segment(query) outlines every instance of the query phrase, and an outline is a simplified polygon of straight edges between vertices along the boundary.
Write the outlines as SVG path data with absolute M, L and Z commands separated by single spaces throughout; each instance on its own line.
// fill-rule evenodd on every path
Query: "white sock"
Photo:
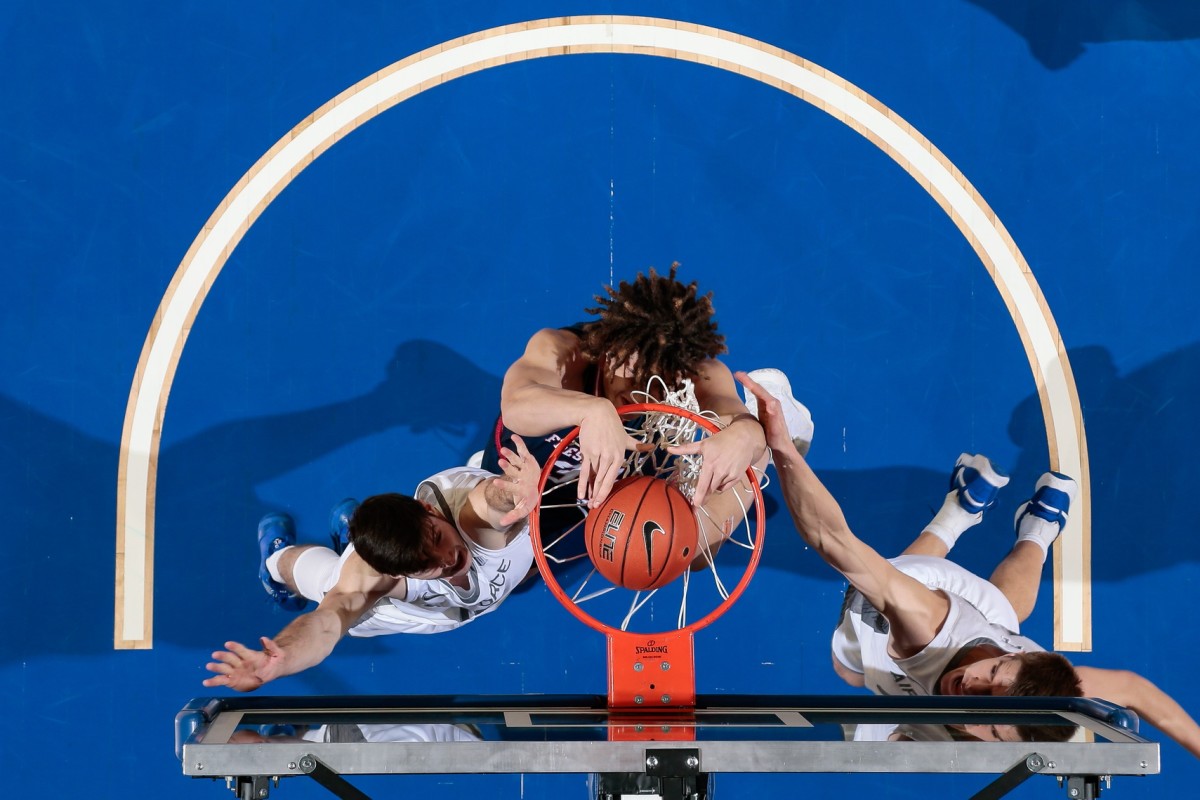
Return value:
M 265 565 L 272 579 L 281 584 L 285 583 L 278 566 L 279 561 L 283 553 L 291 547 L 283 547 L 276 551 L 267 558 Z
M 960 505 L 955 491 L 950 491 L 946 497 L 941 508 L 924 530 L 934 535 L 947 545 L 947 549 L 952 549 L 961 534 L 982 520 L 982 512 L 973 513 L 969 512 Z
M 1027 541 L 1035 544 L 1042 550 L 1044 562 L 1048 555 L 1049 547 L 1059 535 L 1060 529 L 1057 523 L 1048 521 L 1030 514 L 1021 519 L 1018 531 L 1017 542 Z

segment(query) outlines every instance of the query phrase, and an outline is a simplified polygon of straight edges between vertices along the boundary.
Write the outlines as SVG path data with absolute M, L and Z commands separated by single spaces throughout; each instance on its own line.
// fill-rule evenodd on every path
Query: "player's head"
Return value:
M 1036 653 L 1008 654 L 979 660 L 947 672 L 939 679 L 939 693 L 947 695 L 1075 696 L 1082 696 L 1078 676 L 1068 660 L 1057 653 L 1040 652 Z
M 968 724 L 960 726 L 950 726 L 954 738 L 960 740 L 966 739 L 989 742 L 1065 742 L 1072 738 L 1078 730 L 1078 726 L 1067 724 L 1051 725 Z
M 604 363 L 609 378 L 619 369 L 627 367 L 631 384 L 638 389 L 644 389 L 651 376 L 658 375 L 671 387 L 677 386 L 682 378 L 693 377 L 701 363 L 726 351 L 724 336 L 718 333 L 710 294 L 698 295 L 696 281 L 686 285 L 676 279 L 678 264 L 674 263 L 666 277 L 650 268 L 647 275 L 640 273 L 632 283 L 621 281 L 617 288 L 606 287 L 606 295 L 596 295 L 597 307 L 587 309 L 587 313 L 598 315 L 599 319 L 588 326 L 582 344 L 583 355 L 590 360 Z
M 456 528 L 424 503 L 405 495 L 391 493 L 372 496 L 364 500 L 355 511 L 349 522 L 349 538 L 359 556 L 371 567 L 382 574 L 426 579 L 452 576 L 465 572 L 470 562 L 469 553 Z
M 1060 654 L 1052 652 L 1023 653 L 1017 657 L 1019 667 L 1006 694 L 1018 696 L 1082 697 L 1083 693 L 1079 676 L 1069 661 Z

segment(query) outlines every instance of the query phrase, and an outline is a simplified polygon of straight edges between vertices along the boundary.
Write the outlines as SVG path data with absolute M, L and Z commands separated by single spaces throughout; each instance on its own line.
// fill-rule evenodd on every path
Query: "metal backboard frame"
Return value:
M 337 775 L 488 773 L 647 773 L 648 766 L 675 753 L 689 757 L 689 770 L 704 775 L 735 772 L 788 773 L 988 773 L 1004 777 L 1015 769 L 1063 777 L 1158 774 L 1159 747 L 1137 735 L 1137 716 L 1111 704 L 1086 699 L 1009 697 L 699 696 L 694 709 L 614 710 L 603 696 L 524 695 L 475 697 L 423 696 L 198 698 L 187 705 L 176 718 L 177 750 L 185 775 L 212 778 L 280 778 L 326 770 Z M 1070 741 L 978 741 L 948 737 L 939 741 L 846 741 L 849 725 L 908 726 L 1023 725 L 1078 726 Z M 298 731 L 314 725 L 371 726 L 359 730 L 421 731 L 421 741 L 306 741 L 290 737 L 270 737 L 262 741 L 234 743 L 235 732 L 293 725 Z M 456 726 L 471 733 L 460 741 L 438 740 L 437 726 Z

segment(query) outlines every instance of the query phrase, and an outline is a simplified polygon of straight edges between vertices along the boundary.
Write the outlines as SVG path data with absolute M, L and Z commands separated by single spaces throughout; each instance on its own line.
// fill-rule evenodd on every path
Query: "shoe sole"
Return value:
M 1010 478 L 999 470 L 989 458 L 980 454 L 962 453 L 956 461 L 950 480 L 950 489 L 957 495 L 960 506 L 971 513 L 982 513 L 993 505 L 1000 489 L 1009 483 Z M 981 480 L 986 489 L 981 500 L 969 490 Z M 967 470 L 971 470 L 976 474 L 968 480 L 963 477 Z
M 1019 507 L 1014 517 L 1014 529 L 1019 530 L 1022 519 L 1027 513 L 1045 521 L 1057 524 L 1059 535 L 1069 520 L 1070 508 L 1077 498 L 1079 485 L 1069 476 L 1052 471 L 1043 474 L 1036 483 L 1034 495 Z M 1065 503 L 1056 498 L 1050 502 L 1043 502 L 1039 497 L 1044 494 L 1048 494 L 1047 489 L 1065 498 Z M 1061 520 L 1047 516 L 1048 515 L 1061 516 Z M 1030 510 L 1032 506 L 1038 510 Z

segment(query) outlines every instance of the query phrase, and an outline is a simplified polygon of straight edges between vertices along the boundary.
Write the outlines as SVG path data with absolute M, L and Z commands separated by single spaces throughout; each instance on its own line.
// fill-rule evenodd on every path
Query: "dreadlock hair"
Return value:
M 679 263 L 674 262 L 667 276 L 660 276 L 652 266 L 646 275 L 639 273 L 633 284 L 621 281 L 618 288 L 605 287 L 607 296 L 597 295 L 594 299 L 600 305 L 584 310 L 600 318 L 588 325 L 583 337 L 581 351 L 585 358 L 605 364 L 606 377 L 611 378 L 617 369 L 636 357 L 631 378 L 634 388 L 644 388 L 651 377 L 658 374 L 672 389 L 684 378 L 694 377 L 700 363 L 727 351 L 724 336 L 717 332 L 710 292 L 698 297 L 696 282 L 684 285 L 675 278 Z
M 435 561 L 427 549 L 429 537 L 426 533 L 431 515 L 427 508 L 412 497 L 393 493 L 367 497 L 354 512 L 349 522 L 349 538 L 359 556 L 372 568 L 384 575 L 409 575 L 419 573 L 433 566 Z
M 1034 652 L 1019 654 L 1020 666 L 1014 679 L 1008 690 L 1009 696 L 1081 697 L 1083 694 L 1078 674 L 1068 660 L 1060 654 L 1052 652 Z

